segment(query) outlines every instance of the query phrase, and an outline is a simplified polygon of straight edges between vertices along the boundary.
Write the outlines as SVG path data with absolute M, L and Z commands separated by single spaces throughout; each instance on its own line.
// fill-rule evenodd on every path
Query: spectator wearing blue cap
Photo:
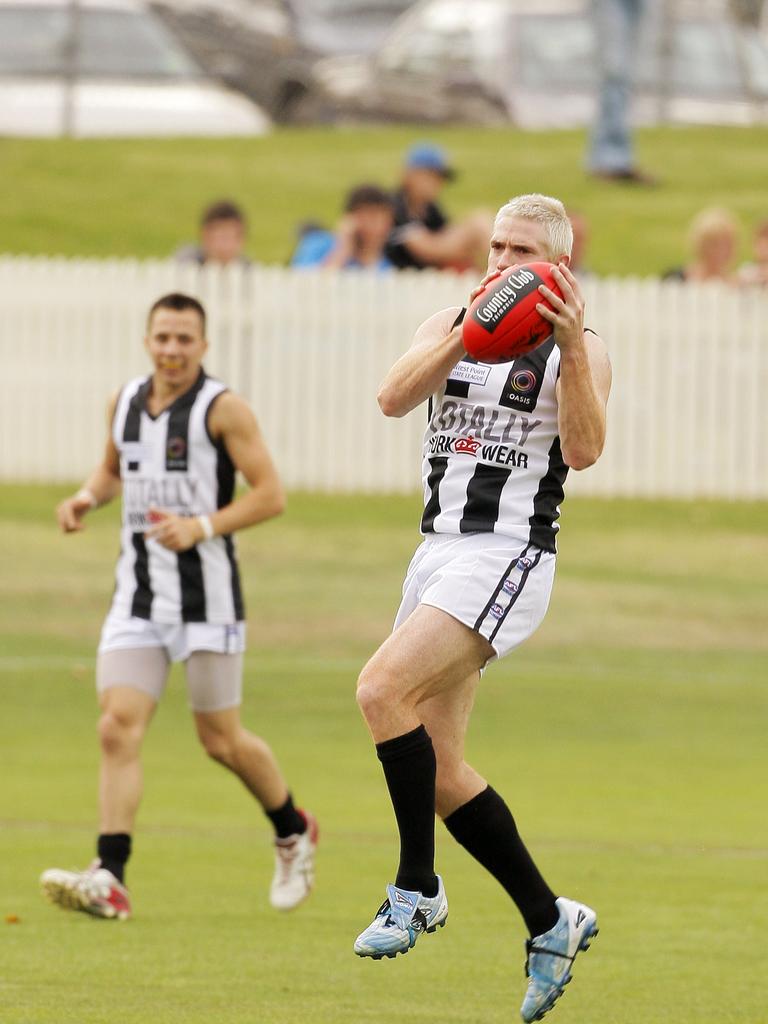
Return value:
M 485 267 L 487 243 L 492 220 L 488 213 L 478 211 L 452 225 L 437 202 L 444 185 L 457 176 L 443 148 L 429 142 L 421 142 L 413 145 L 406 154 L 400 185 L 394 195 L 394 228 L 386 249 L 387 258 L 399 269 L 435 267 L 461 270 L 473 267 Z

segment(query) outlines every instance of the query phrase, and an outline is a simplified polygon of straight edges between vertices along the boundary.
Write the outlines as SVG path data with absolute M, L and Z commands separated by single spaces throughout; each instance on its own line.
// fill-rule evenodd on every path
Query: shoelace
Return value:
M 391 904 L 388 898 L 381 905 L 375 916 L 377 918 L 387 915 L 384 924 L 385 927 L 398 926 L 391 916 Z M 409 925 L 417 931 L 426 931 L 427 925 L 427 918 L 424 912 L 417 908 Z
M 524 969 L 526 977 L 531 977 L 529 967 L 531 954 L 546 954 L 567 960 L 572 963 L 576 956 L 570 956 L 555 950 L 533 945 L 534 940 L 528 939 L 526 942 L 526 951 L 527 955 Z

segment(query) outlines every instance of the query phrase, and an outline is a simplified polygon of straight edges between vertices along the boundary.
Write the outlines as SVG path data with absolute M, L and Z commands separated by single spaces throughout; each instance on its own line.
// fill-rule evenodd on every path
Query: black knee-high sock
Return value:
M 395 884 L 402 889 L 421 892 L 428 897 L 437 894 L 437 881 L 434 871 L 434 828 L 436 761 L 431 738 L 422 724 L 414 730 L 376 745 L 377 754 L 381 762 L 395 813 L 400 836 L 400 862 Z
M 107 869 L 122 883 L 124 879 L 125 867 L 131 852 L 131 835 L 123 833 L 99 834 L 97 842 L 97 855 L 103 868 Z
M 550 929 L 558 920 L 555 896 L 544 880 L 523 843 L 512 815 L 504 800 L 489 785 L 485 790 L 445 818 L 444 823 L 453 837 L 484 867 L 497 879 L 515 902 L 532 936 L 537 936 Z

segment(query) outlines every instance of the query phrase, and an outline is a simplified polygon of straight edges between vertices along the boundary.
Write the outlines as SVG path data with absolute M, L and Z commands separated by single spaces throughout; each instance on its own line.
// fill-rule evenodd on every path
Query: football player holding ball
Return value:
M 491 237 L 486 278 L 470 297 L 472 326 L 463 331 L 466 310 L 454 307 L 436 313 L 418 328 L 411 347 L 388 372 L 377 396 L 384 415 L 401 417 L 429 399 L 429 421 L 424 440 L 422 541 L 408 569 L 394 631 L 364 667 L 358 683 L 358 701 L 371 733 L 392 800 L 400 836 L 400 862 L 384 903 L 353 944 L 358 956 L 379 959 L 407 952 L 424 932 L 435 932 L 448 918 L 446 889 L 434 866 L 434 818 L 437 813 L 453 837 L 496 878 L 517 906 L 531 936 L 526 945 L 528 986 L 520 1013 L 526 1022 L 542 1018 L 565 989 L 576 956 L 598 931 L 596 911 L 551 889 L 532 860 L 506 802 L 464 758 L 464 739 L 481 671 L 493 659 L 503 657 L 529 637 L 545 616 L 554 575 L 559 508 L 568 469 L 583 470 L 595 462 L 603 449 L 611 369 L 604 341 L 584 328 L 584 302 L 578 283 L 568 267 L 573 235 L 565 209 L 559 200 L 535 194 L 516 197 L 498 211 Z M 559 762 L 564 775 L 572 771 L 543 712 L 540 723 L 510 723 L 517 736 L 531 732 L 539 738 L 530 750 L 530 773 L 520 781 L 554 809 L 560 794 L 542 790 L 537 761 Z

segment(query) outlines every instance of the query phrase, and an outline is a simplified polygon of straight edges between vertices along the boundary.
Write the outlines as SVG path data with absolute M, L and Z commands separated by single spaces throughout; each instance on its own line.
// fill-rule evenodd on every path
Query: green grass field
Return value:
M 242 202 L 251 217 L 251 255 L 266 263 L 284 263 L 293 247 L 297 223 L 311 217 L 335 224 L 346 189 L 365 180 L 394 185 L 404 150 L 410 142 L 427 135 L 448 147 L 461 176 L 445 193 L 446 208 L 455 215 L 481 205 L 494 210 L 516 192 L 544 191 L 561 197 L 568 205 L 585 213 L 593 225 L 588 264 L 598 273 L 654 274 L 686 258 L 686 232 L 691 217 L 704 206 L 719 204 L 732 208 L 744 227 L 742 258 L 747 258 L 752 227 L 766 216 L 765 167 L 768 127 L 748 128 L 657 128 L 637 132 L 639 162 L 662 177 L 661 188 L 641 189 L 592 181 L 583 172 L 585 137 L 582 131 L 527 133 L 511 129 L 443 128 L 280 129 L 264 139 L 104 140 L 75 141 L 0 139 L 2 251 L 65 255 L 164 257 L 195 234 L 200 210 L 214 198 L 230 195 Z
M 392 999 L 401 1018 L 421 1024 L 503 1024 L 516 1020 L 523 991 L 523 928 L 505 894 L 438 828 L 438 861 L 452 904 L 448 927 L 396 961 L 360 961 L 352 955 L 351 941 L 375 911 L 395 867 L 396 843 L 387 792 L 352 696 L 357 669 L 389 628 L 405 563 L 416 542 L 416 500 L 293 496 L 285 517 L 241 537 L 251 623 L 245 719 L 269 738 L 291 779 L 296 798 L 317 811 L 322 828 L 317 891 L 294 915 L 278 916 L 266 904 L 272 857 L 264 818 L 235 780 L 204 758 L 194 741 L 180 676 L 175 673 L 146 745 L 146 790 L 129 875 L 136 917 L 122 925 L 61 912 L 39 898 L 36 878 L 46 866 L 82 866 L 93 854 L 96 760 L 93 649 L 110 592 L 117 509 L 97 513 L 82 537 L 58 535 L 50 512 L 62 489 L 5 486 L 0 493 L 2 712 L 0 716 L 0 1018 L 4 1024 L 353 1024 L 390 1021 Z M 578 966 L 575 983 L 550 1019 L 566 1024 L 737 1024 L 768 1022 L 763 993 L 768 835 L 765 759 L 768 548 L 765 505 L 575 502 L 566 503 L 560 569 L 551 611 L 537 636 L 484 677 L 469 739 L 470 759 L 507 797 L 538 860 L 556 889 L 597 906 L 601 919 L 601 938 Z

